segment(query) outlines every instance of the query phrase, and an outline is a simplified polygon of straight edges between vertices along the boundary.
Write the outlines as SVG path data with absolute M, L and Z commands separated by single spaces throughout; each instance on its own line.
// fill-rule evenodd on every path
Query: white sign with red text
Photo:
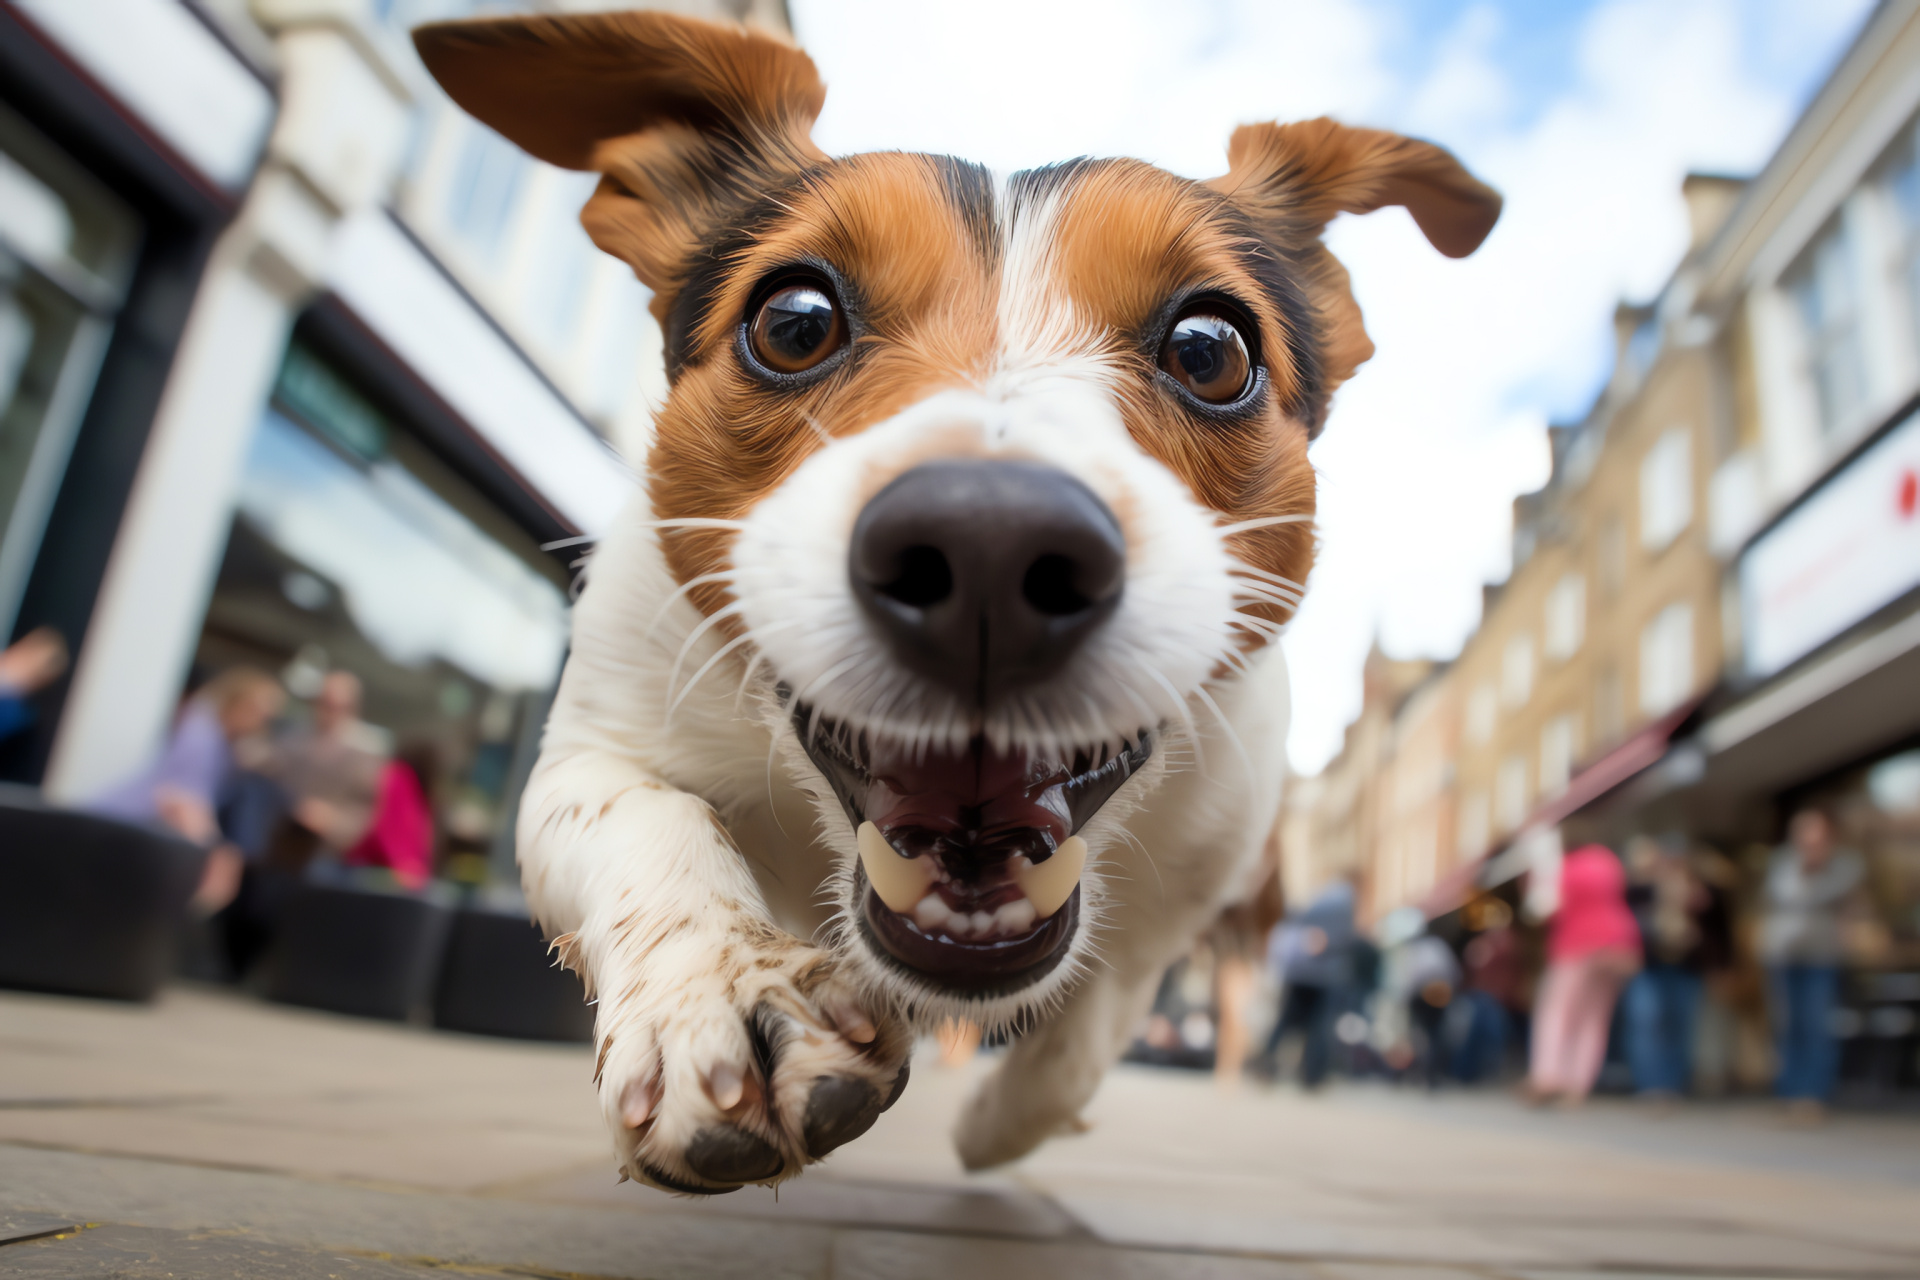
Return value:
M 1828 480 L 1819 490 L 1753 543 L 1739 561 L 1738 576 L 1742 602 L 1746 672 L 1754 676 L 1771 675 L 1869 615 L 1920 586 L 1920 413 L 1910 416 Z

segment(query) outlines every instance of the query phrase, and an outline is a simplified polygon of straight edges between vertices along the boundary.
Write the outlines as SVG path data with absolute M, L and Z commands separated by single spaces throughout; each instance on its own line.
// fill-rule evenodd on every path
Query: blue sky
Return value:
M 1685 251 L 1687 230 L 1678 184 L 1688 170 L 1751 173 L 1763 163 L 1859 26 L 1869 0 L 1589 0 L 1585 3 L 1388 0 L 971 0 L 965 5 L 901 5 L 890 0 L 790 0 L 799 36 L 823 69 L 830 95 L 815 136 L 833 153 L 886 148 L 950 152 L 1006 170 L 1082 154 L 1132 154 L 1195 178 L 1221 171 L 1227 135 L 1237 122 L 1325 115 L 1428 137 L 1450 148 L 1508 197 L 1503 220 L 1478 255 L 1458 263 L 1437 257 L 1399 210 L 1336 222 L 1327 239 L 1349 268 L 1378 354 L 1340 394 L 1313 458 L 1320 475 L 1321 558 L 1286 642 L 1296 695 L 1289 753 L 1297 770 L 1315 772 L 1339 748 L 1343 726 L 1359 711 L 1361 663 L 1375 638 L 1394 655 L 1452 657 L 1478 620 L 1481 585 L 1509 572 L 1511 499 L 1546 479 L 1545 423 L 1580 416 L 1607 375 L 1613 305 L 1654 295 Z

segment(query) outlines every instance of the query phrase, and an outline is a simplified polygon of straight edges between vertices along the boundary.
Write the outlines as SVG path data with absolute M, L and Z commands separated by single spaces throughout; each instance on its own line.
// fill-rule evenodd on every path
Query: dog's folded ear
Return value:
M 1321 377 L 1318 400 L 1305 415 L 1310 434 L 1317 433 L 1328 398 L 1374 352 L 1345 270 L 1320 241 L 1325 225 L 1340 212 L 1362 214 L 1393 205 L 1405 207 L 1430 243 L 1447 257 L 1464 257 L 1480 246 L 1498 219 L 1502 203 L 1499 193 L 1474 178 L 1452 154 L 1433 144 L 1382 131 L 1349 127 L 1322 118 L 1294 123 L 1245 125 L 1235 130 L 1229 144 L 1229 173 L 1206 184 L 1241 208 L 1257 231 L 1297 272 L 1320 316 L 1318 340 Z
M 596 170 L 606 175 L 581 218 L 601 248 L 628 261 L 657 295 L 671 294 L 687 259 L 718 222 L 826 157 L 808 137 L 826 92 L 808 55 L 771 35 L 746 28 L 653 12 L 529 16 L 429 24 L 413 31 L 414 42 L 426 67 L 459 106 L 537 158 L 564 168 Z
M 1474 252 L 1492 230 L 1503 205 L 1499 194 L 1473 177 L 1452 154 L 1433 144 L 1384 131 L 1349 127 L 1326 118 L 1293 123 L 1245 125 L 1235 130 L 1228 145 L 1229 173 L 1209 184 L 1241 205 L 1266 229 L 1313 237 L 1338 213 L 1364 214 L 1392 205 L 1405 207 L 1430 243 L 1445 256 L 1459 258 Z

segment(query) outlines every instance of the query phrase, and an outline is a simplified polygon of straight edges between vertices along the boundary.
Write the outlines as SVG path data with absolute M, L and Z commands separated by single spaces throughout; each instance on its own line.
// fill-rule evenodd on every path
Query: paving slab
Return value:
M 973 1176 L 959 1168 L 948 1135 L 992 1057 L 952 1070 L 923 1053 L 905 1096 L 869 1133 L 786 1187 L 694 1201 L 615 1181 L 584 1048 L 494 1041 L 264 1005 L 230 992 L 180 987 L 148 1007 L 0 993 L 0 1274 L 32 1263 L 38 1274 L 387 1275 L 442 1271 L 589 1277 L 836 1277 L 1207 1276 L 1275 1280 L 1578 1280 L 1583 1277 L 1920 1276 L 1920 1116 L 1842 1116 L 1817 1131 L 1788 1129 L 1763 1105 L 1686 1107 L 1666 1116 L 1605 1100 L 1575 1114 L 1530 1112 L 1499 1092 L 1440 1094 L 1345 1085 L 1309 1097 L 1289 1088 L 1221 1090 L 1197 1074 L 1120 1068 L 1087 1109 L 1088 1132 L 1052 1142 L 1011 1168 Z

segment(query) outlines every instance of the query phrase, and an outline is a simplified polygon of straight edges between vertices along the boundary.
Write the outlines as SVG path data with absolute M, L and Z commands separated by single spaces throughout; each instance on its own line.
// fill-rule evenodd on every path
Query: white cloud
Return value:
M 1095 9 L 1033 0 L 985 0 L 965 6 L 901 6 L 876 0 L 802 0 L 794 5 L 800 34 L 830 84 L 817 138 L 832 152 L 895 148 L 951 152 L 1007 169 L 1086 154 L 1133 154 L 1196 178 L 1220 171 L 1226 137 L 1237 122 L 1328 114 L 1430 137 L 1454 149 L 1508 198 L 1503 221 L 1480 253 L 1459 263 L 1438 257 L 1399 210 L 1337 223 L 1328 238 L 1350 270 L 1379 353 L 1342 392 L 1313 458 L 1321 471 L 1322 558 L 1287 644 L 1295 680 L 1294 766 L 1313 772 L 1338 749 L 1343 727 L 1359 709 L 1359 665 L 1374 634 L 1395 654 L 1451 655 L 1478 621 L 1480 585 L 1507 572 L 1511 498 L 1545 480 L 1545 419 L 1580 412 L 1608 365 L 1613 304 L 1657 291 L 1685 248 L 1686 221 L 1678 186 L 1686 170 L 1753 171 L 1790 123 L 1795 88 L 1856 24 L 1866 1 L 1603 0 L 1582 21 L 1565 78 L 1544 101 L 1527 102 L 1499 58 L 1503 17 L 1486 5 L 1464 10 L 1410 79 L 1393 72 L 1395 10 L 1366 0 L 1276 4 L 1229 0 L 1171 8 L 1148 0 L 1114 0 Z

